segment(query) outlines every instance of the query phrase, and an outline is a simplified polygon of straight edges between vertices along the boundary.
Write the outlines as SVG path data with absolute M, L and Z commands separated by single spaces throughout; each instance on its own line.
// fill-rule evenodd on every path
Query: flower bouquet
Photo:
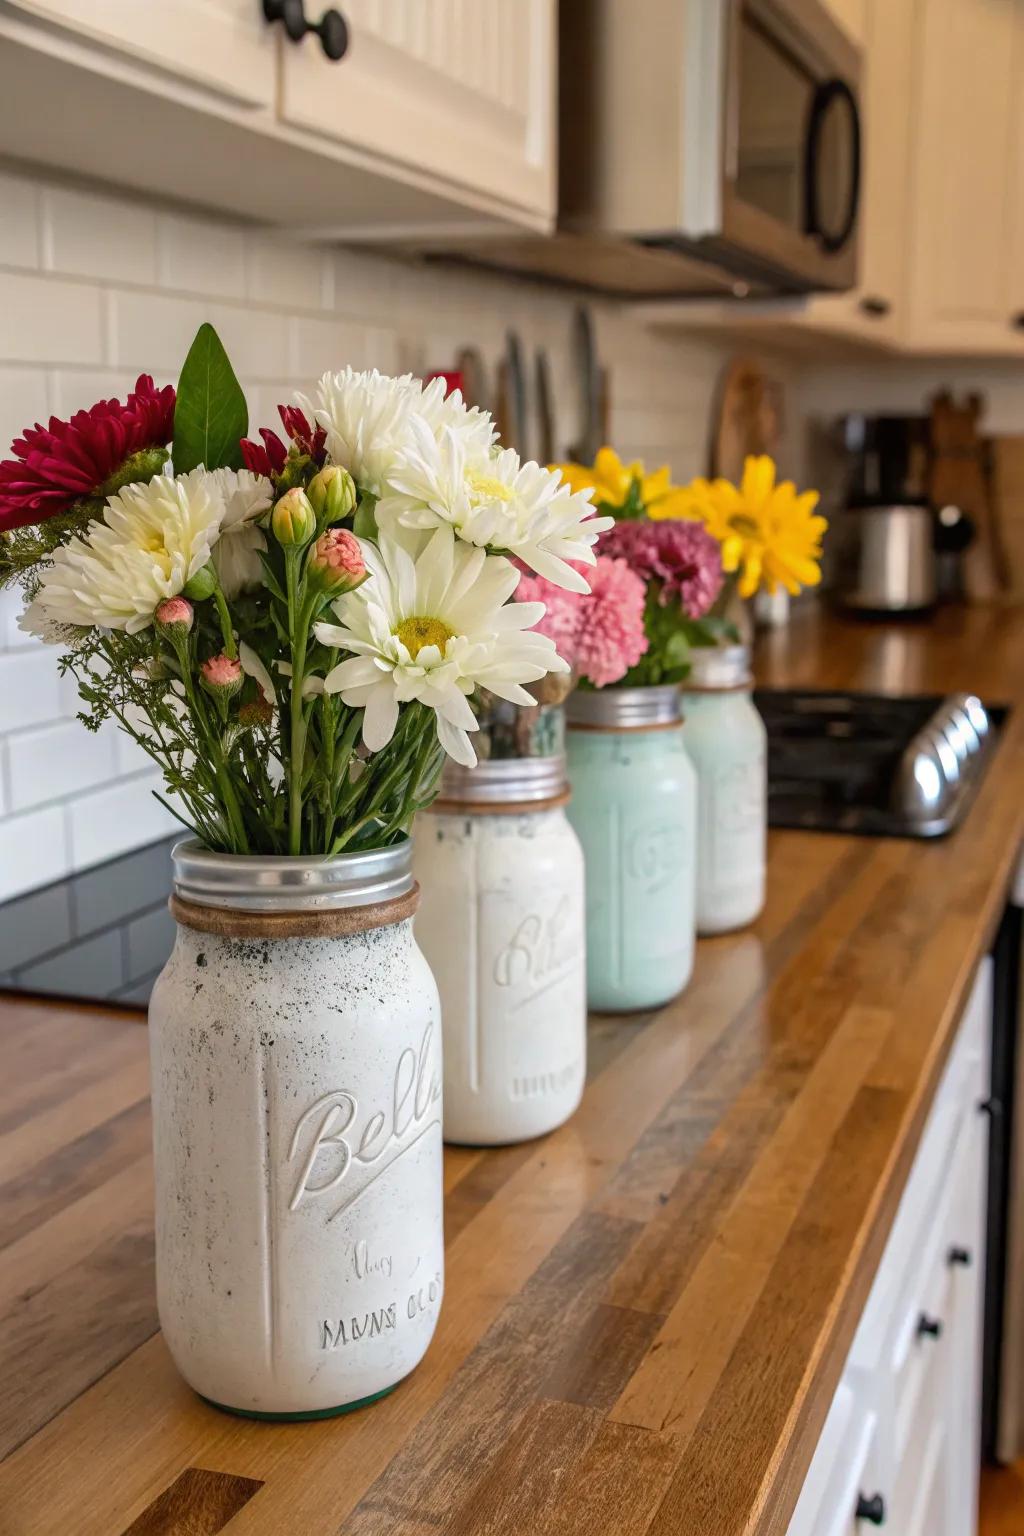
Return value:
M 250 440 L 245 398 L 215 331 L 203 325 L 186 359 L 176 391 L 142 376 L 125 404 L 112 400 L 26 431 L 0 469 L 0 581 L 20 581 L 28 600 L 21 627 L 63 648 L 61 667 L 76 677 L 89 729 L 112 717 L 162 767 L 173 810 L 209 849 L 240 854 L 325 855 L 387 845 L 404 836 L 416 811 L 433 797 L 444 753 L 471 766 L 477 689 L 517 705 L 535 703 L 523 686 L 568 667 L 538 625 L 541 603 L 512 601 L 526 568 L 556 589 L 585 593 L 597 537 L 611 522 L 553 472 L 498 447 L 491 418 L 434 384 L 346 370 L 322 378 L 313 396 L 279 407 L 284 437 L 266 429 Z
M 569 667 L 539 630 L 543 604 L 514 601 L 524 570 L 581 593 L 606 519 L 556 474 L 498 447 L 490 418 L 434 384 L 343 369 L 280 410 L 284 437 L 265 429 L 250 439 L 245 399 L 215 332 L 201 327 L 174 390 L 141 377 L 130 396 L 27 431 L 0 470 L 0 575 L 26 589 L 25 629 L 63 648 L 61 665 L 77 678 L 87 727 L 115 719 L 162 768 L 175 813 L 197 834 L 173 851 L 177 941 L 150 1001 L 158 1289 L 162 1332 L 183 1375 L 208 1401 L 257 1417 L 315 1418 L 373 1400 L 417 1365 L 435 1327 L 444 1282 L 438 988 L 411 930 L 418 892 L 411 870 L 410 821 L 434 797 L 444 754 L 472 767 L 478 689 L 517 707 L 535 702 L 524 686 Z M 459 928 L 445 940 L 449 958 L 464 939 Z

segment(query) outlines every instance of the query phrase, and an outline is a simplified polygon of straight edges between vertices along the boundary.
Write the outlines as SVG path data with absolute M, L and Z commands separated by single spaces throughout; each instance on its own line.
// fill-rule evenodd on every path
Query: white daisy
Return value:
M 315 634 L 323 644 L 354 653 L 326 674 L 325 691 L 340 694 L 347 706 L 364 708 L 363 741 L 371 752 L 383 748 L 395 733 L 400 705 L 417 699 L 435 711 L 438 737 L 446 753 L 469 767 L 477 762 L 468 734 L 479 726 L 466 698 L 480 685 L 517 704 L 535 703 L 522 686 L 551 672 L 569 670 L 549 639 L 531 630 L 543 615 L 543 603 L 508 603 L 521 577 L 507 560 L 458 541 L 448 525 L 440 526 L 416 556 L 397 539 L 382 533 L 379 546 L 360 540 L 370 579 L 332 605 L 340 624 L 318 623 Z
M 158 475 L 148 482 L 133 483 L 108 499 L 102 520 L 90 523 L 84 536 L 76 536 L 54 552 L 52 562 L 42 571 L 40 587 L 25 619 L 44 640 L 49 627 L 67 624 L 137 632 L 150 625 L 159 602 L 179 594 L 191 578 L 209 561 L 225 510 L 223 498 L 206 470 L 199 468 L 176 478 Z
M 422 530 L 448 523 L 467 542 L 494 550 L 510 552 L 543 577 L 568 590 L 586 593 L 590 590 L 587 579 L 568 562 L 595 564 L 593 545 L 614 519 L 597 516 L 588 491 L 573 493 L 560 474 L 532 462 L 522 463 L 514 449 L 488 450 L 444 427 L 437 436 L 421 418 L 414 416 L 409 420 L 407 445 L 398 448 L 385 493 L 375 509 L 379 526 Z
M 220 537 L 213 551 L 214 563 L 222 590 L 230 601 L 244 591 L 253 590 L 261 585 L 263 571 L 258 552 L 266 549 L 266 537 L 256 521 L 270 508 L 274 492 L 268 479 L 245 470 L 237 471 L 227 468 L 206 472 L 223 503 L 223 514 L 220 524 Z
M 398 377 L 383 376 L 376 370 L 360 372 L 347 368 L 335 374 L 326 373 L 318 383 L 316 403 L 301 395 L 297 400 L 303 411 L 327 431 L 327 451 L 331 462 L 349 470 L 360 491 L 379 497 L 385 489 L 387 475 L 395 460 L 396 452 L 408 438 L 408 420 L 415 410 L 434 434 L 448 428 L 486 448 L 494 440 L 494 427 L 487 413 L 466 407 L 458 390 L 445 398 L 445 381 L 439 377 L 426 386 L 409 374 Z

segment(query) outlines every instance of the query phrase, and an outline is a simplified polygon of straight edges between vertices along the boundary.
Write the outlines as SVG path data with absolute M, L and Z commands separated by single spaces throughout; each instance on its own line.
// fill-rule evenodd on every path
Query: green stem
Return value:
M 224 652 L 231 659 L 237 659 L 237 650 L 230 613 L 226 599 L 219 584 L 214 589 L 213 595 L 218 614 L 224 645 Z

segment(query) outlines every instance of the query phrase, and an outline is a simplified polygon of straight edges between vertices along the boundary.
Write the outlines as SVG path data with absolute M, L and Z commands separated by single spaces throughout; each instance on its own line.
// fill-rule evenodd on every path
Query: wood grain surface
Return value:
M 751 930 L 700 943 L 694 978 L 684 997 L 657 1013 L 592 1020 L 588 1093 L 572 1121 L 546 1139 L 506 1150 L 446 1152 L 447 1292 L 436 1337 L 421 1367 L 390 1397 L 343 1420 L 276 1426 L 237 1420 L 203 1405 L 178 1378 L 155 1324 L 144 1028 L 128 1015 L 9 999 L 0 1005 L 0 1448 L 0 1536 L 183 1536 L 226 1528 L 232 1536 L 775 1536 L 784 1532 L 878 1261 L 972 975 L 996 928 L 1024 828 L 1024 615 L 977 610 L 943 614 L 933 627 L 847 627 L 804 616 L 763 643 L 757 668 L 762 681 L 901 692 L 971 689 L 1018 705 L 967 822 L 951 839 L 932 844 L 788 833 L 771 837 L 767 910 Z

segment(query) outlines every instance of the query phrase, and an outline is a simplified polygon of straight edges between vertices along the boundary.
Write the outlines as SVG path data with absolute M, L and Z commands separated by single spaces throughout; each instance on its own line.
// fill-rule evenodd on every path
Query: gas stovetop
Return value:
M 769 824 L 776 827 L 888 836 L 931 837 L 947 834 L 959 823 L 976 793 L 1007 712 L 1002 706 L 985 706 L 973 695 L 894 697 L 836 691 L 760 689 L 753 695 L 767 727 Z

